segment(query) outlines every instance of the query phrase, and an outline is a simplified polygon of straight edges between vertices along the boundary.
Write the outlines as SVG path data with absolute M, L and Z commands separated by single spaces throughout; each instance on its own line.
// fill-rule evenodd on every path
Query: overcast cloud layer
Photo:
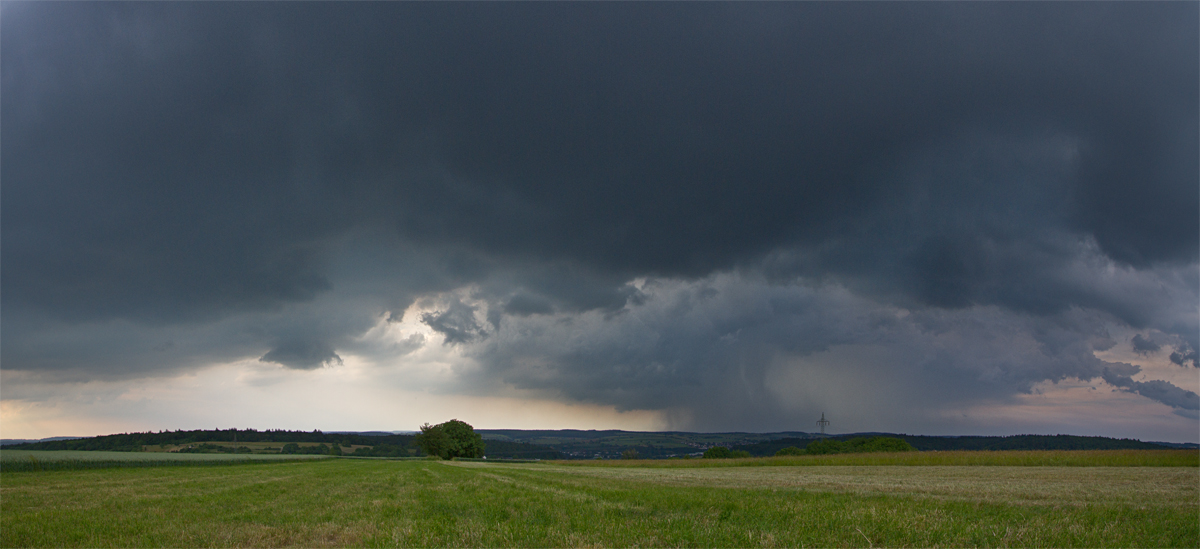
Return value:
M 980 403 L 1012 403 L 1046 383 L 1074 380 L 1140 396 L 1194 421 L 1200 412 L 1195 386 L 1147 377 L 1141 366 L 1110 358 L 1118 350 L 1195 375 L 1200 338 L 1200 6 L 1183 3 L 782 3 L 759 4 L 163 3 L 6 3 L 0 9 L 3 369 L 52 385 L 171 376 L 252 358 L 288 371 L 341 368 L 352 355 L 382 369 L 410 363 L 421 349 L 441 353 L 453 376 L 412 376 L 403 388 L 452 395 L 526 394 L 563 402 L 662 412 L 674 428 L 704 430 L 807 429 L 810 416 L 839 405 L 885 416 L 906 409 L 914 433 L 936 425 L 940 416 Z M 9 381 L 4 399 L 35 399 Z

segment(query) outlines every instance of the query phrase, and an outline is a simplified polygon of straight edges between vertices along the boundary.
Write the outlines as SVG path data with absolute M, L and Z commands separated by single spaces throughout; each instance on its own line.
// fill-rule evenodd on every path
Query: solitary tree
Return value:
M 447 460 L 457 457 L 464 457 L 475 458 L 483 456 L 485 446 L 481 436 L 474 431 L 472 426 L 464 422 L 455 419 L 444 423 L 432 426 L 427 423 L 421 427 L 421 433 L 415 436 L 415 441 L 425 453 L 431 456 L 435 455 Z

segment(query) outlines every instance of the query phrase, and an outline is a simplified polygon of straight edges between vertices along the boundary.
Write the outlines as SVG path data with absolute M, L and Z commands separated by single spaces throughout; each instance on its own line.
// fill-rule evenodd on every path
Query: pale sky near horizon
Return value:
M 918 434 L 1077 434 L 1200 443 L 1200 3 L 62 3 L 3 2 L 0 37 L 0 438 L 35 438 L 194 428 L 407 430 L 457 417 L 477 427 L 719 431 L 812 431 L 824 412 L 834 432 L 885 431 Z

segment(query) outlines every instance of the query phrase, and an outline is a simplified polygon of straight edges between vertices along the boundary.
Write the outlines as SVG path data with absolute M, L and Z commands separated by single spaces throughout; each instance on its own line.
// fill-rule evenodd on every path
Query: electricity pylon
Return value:
M 821 419 L 815 423 L 820 427 L 820 434 L 825 437 L 825 431 L 826 427 L 830 422 L 825 419 L 824 413 L 822 413 Z

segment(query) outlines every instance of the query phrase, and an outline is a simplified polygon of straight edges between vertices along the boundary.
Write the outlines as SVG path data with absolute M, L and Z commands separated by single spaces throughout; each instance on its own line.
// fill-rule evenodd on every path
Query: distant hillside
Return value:
M 810 437 L 814 436 L 804 432 L 756 433 L 733 432 L 729 433 L 655 432 L 644 432 L 613 430 L 494 430 L 482 429 L 477 430 L 490 445 L 492 441 L 526 442 L 552 448 L 560 452 L 568 459 L 618 459 L 624 450 L 635 449 L 641 457 L 649 459 L 700 455 L 706 449 L 713 446 L 729 446 L 758 443 L 784 437 Z
M 31 443 L 50 441 L 67 440 L 71 440 L 85 437 L 49 437 L 42 439 L 0 439 L 0 446 L 4 446 L 11 445 Z
M 557 450 L 546 446 L 526 443 L 495 440 L 485 440 L 485 456 L 491 459 L 501 458 L 506 459 L 564 459 L 564 455 Z
M 403 456 L 408 455 L 424 455 L 416 445 L 412 434 L 395 434 L 384 432 L 338 432 L 269 430 L 259 431 L 252 429 L 166 431 L 155 433 L 130 433 L 81 438 L 65 437 L 5 445 L 9 449 L 38 450 L 124 451 L 133 452 L 182 446 L 207 444 L 204 448 L 211 448 L 216 442 L 229 447 L 245 444 L 254 447 L 254 453 L 277 453 L 284 444 L 293 443 L 303 446 L 328 445 L 339 444 L 345 446 L 375 448 L 378 452 L 364 452 L 359 455 Z M 487 441 L 485 451 L 490 458 L 535 459 L 558 459 L 564 457 L 553 448 L 516 441 Z
M 1188 445 L 1145 442 L 1132 439 L 1117 439 L 1105 437 L 1090 437 L 1067 435 L 962 436 L 927 436 L 881 433 L 857 433 L 828 437 L 839 440 L 870 436 L 883 436 L 903 439 L 920 451 L 979 450 L 1094 450 L 1188 448 Z M 782 438 L 748 445 L 740 445 L 732 448 L 746 451 L 756 456 L 769 456 L 783 448 L 794 446 L 802 449 L 814 440 L 810 438 Z M 1200 447 L 1191 443 L 1190 448 Z
M 1121 449 L 1163 449 L 1162 445 L 1131 439 L 1117 439 L 1097 436 L 1091 437 L 1067 435 L 1019 435 L 1000 437 L 967 436 L 951 437 L 936 437 L 905 435 L 898 435 L 921 451 L 940 450 L 1098 450 Z
M 787 446 L 805 447 L 820 435 L 804 432 L 742 433 L 641 432 L 614 430 L 477 430 L 487 441 L 498 440 L 533 443 L 555 449 L 569 459 L 618 459 L 623 451 L 633 448 L 643 458 L 657 458 L 697 456 L 709 447 L 722 446 L 737 450 L 744 450 L 756 456 L 768 456 Z M 1048 449 L 1135 449 L 1198 448 L 1194 445 L 1144 442 L 1136 440 L 1064 435 L 964 436 L 927 436 L 874 432 L 836 435 L 832 437 L 841 440 L 858 437 L 882 436 L 902 438 L 921 451 L 948 450 L 1025 450 Z
M 641 457 L 650 459 L 701 455 L 706 448 L 720 446 L 746 451 L 755 456 L 771 456 L 780 449 L 791 446 L 803 448 L 820 436 L 806 432 L 742 433 L 641 432 L 614 430 L 481 430 L 486 446 L 485 453 L 489 458 L 538 459 L 617 459 L 626 450 L 636 450 Z M 358 455 L 394 456 L 423 455 L 415 443 L 413 434 L 398 434 L 380 431 L 364 432 L 342 432 L 230 429 L 223 430 L 166 431 L 157 433 L 131 433 L 82 438 L 64 437 L 21 443 L 5 442 L 5 449 L 54 450 L 100 450 L 117 451 L 170 450 L 180 446 L 207 444 L 206 449 L 218 444 L 231 452 L 237 445 L 247 445 L 246 451 L 271 454 L 287 443 L 309 446 L 338 444 L 354 448 Z M 1158 443 L 1135 440 L 1065 435 L 964 436 L 927 436 L 871 432 L 835 435 L 830 437 L 842 440 L 856 437 L 883 436 L 900 438 L 922 451 L 974 450 L 1131 449 L 1200 448 L 1197 444 Z
M 1153 441 L 1149 443 L 1166 447 L 1180 449 L 1200 449 L 1200 444 L 1194 443 L 1177 443 L 1167 442 Z

